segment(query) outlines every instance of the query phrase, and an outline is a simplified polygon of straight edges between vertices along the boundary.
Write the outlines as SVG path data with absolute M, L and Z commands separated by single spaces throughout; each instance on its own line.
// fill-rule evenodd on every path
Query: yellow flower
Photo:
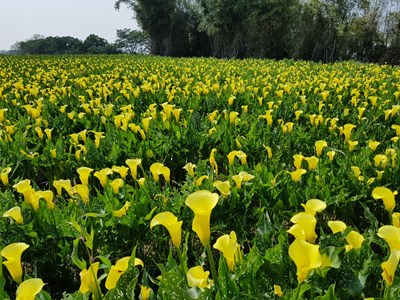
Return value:
M 313 243 L 316 240 L 317 236 L 315 230 L 316 222 L 316 218 L 312 214 L 305 212 L 300 212 L 293 216 L 290 220 L 291 222 L 300 226 L 303 230 L 304 231 L 306 240 Z
M 0 177 L 3 185 L 7 185 L 9 184 L 9 180 L 8 175 L 12 170 L 11 167 L 7 167 L 3 169 L 2 170 L 0 174 Z
M 21 212 L 21 208 L 18 206 L 14 206 L 14 207 L 10 209 L 3 214 L 3 217 L 9 217 L 13 219 L 17 224 L 23 224 L 23 218 Z
M 378 231 L 377 235 L 385 240 L 388 244 L 391 250 L 400 250 L 400 228 L 390 225 L 385 225 L 381 227 L 380 227 Z
M 346 236 L 346 240 L 348 243 L 348 245 L 345 245 L 345 248 L 346 252 L 347 252 L 353 249 L 357 249 L 361 248 L 362 244 L 363 240 L 364 242 L 364 237 L 359 233 L 353 230 Z
M 214 188 L 215 186 L 224 198 L 228 197 L 231 193 L 230 189 L 231 187 L 230 182 L 228 181 L 220 181 L 218 180 L 213 183 Z
M 286 231 L 295 237 L 295 239 L 299 239 L 306 240 L 305 233 L 303 227 L 298 224 L 295 224 L 293 225 Z
M 74 188 L 75 193 L 77 193 L 81 198 L 82 200 L 86 205 L 89 201 L 89 187 L 86 185 L 81 184 L 77 184 Z
M 101 185 L 104 187 L 107 185 L 107 176 L 112 174 L 113 173 L 111 169 L 109 168 L 105 168 L 103 169 L 95 172 L 94 175 L 99 180 Z
M 209 244 L 210 234 L 210 220 L 212 209 L 217 205 L 219 196 L 215 193 L 211 193 L 210 191 L 206 190 L 201 190 L 193 193 L 188 196 L 185 203 L 195 214 L 192 224 L 192 229 L 198 236 L 200 240 L 204 246 Z
M 111 169 L 113 172 L 118 173 L 123 180 L 125 180 L 129 170 L 130 169 L 124 166 L 116 166 L 114 165 Z
M 150 287 L 142 285 L 140 285 L 140 300 L 148 300 L 150 297 L 151 291 L 152 291 Z
M 208 288 L 212 287 L 211 286 L 211 285 L 208 278 L 210 273 L 209 271 L 204 271 L 204 270 L 202 266 L 195 266 L 197 267 L 193 267 L 188 270 L 186 275 L 189 287 L 197 287 L 201 289 Z
M 318 158 L 314 156 L 310 157 L 305 157 L 304 159 L 307 161 L 308 165 L 308 169 L 311 170 L 316 170 L 318 162 Z
M 96 263 L 92 263 L 88 269 L 83 270 L 79 273 L 81 280 L 81 284 L 79 290 L 81 293 L 85 294 L 89 292 L 94 294 L 94 299 L 100 299 L 100 288 L 98 284 L 98 281 L 97 274 L 99 266 L 99 262 L 94 262 Z
M 347 141 L 349 145 L 349 152 L 355 151 L 354 150 L 354 148 L 358 145 L 358 141 L 347 140 L 349 141 Z
M 7 260 L 2 262 L 4 266 L 6 266 L 10 274 L 14 281 L 18 283 L 22 283 L 22 278 L 23 272 L 21 262 L 21 256 L 24 251 L 30 246 L 24 243 L 13 243 L 9 245 L 2 249 L 0 254 Z
M 181 228 L 183 221 L 178 221 L 177 217 L 173 214 L 170 212 L 162 212 L 153 217 L 151 221 L 150 226 L 151 230 L 154 226 L 159 225 L 163 225 L 168 231 L 171 237 L 173 243 L 176 248 L 179 248 L 181 243 Z
M 150 167 L 150 170 L 156 182 L 160 181 L 159 180 L 159 176 L 161 173 L 164 177 L 165 181 L 169 183 L 170 181 L 170 169 L 161 163 L 155 162 L 157 163 L 153 163 Z
M 400 213 L 398 212 L 396 212 L 392 214 L 392 225 L 398 228 L 400 228 Z
M 300 181 L 300 180 L 303 174 L 304 175 L 307 171 L 304 169 L 301 168 L 294 171 L 290 172 L 287 172 L 291 175 L 292 181 L 296 182 Z
M 186 170 L 189 175 L 189 176 L 193 178 L 195 175 L 194 170 L 196 167 L 196 165 L 192 163 L 188 162 L 190 163 L 188 163 L 182 168 Z
M 372 196 L 375 200 L 380 199 L 383 201 L 385 208 L 388 212 L 392 212 L 396 204 L 395 199 L 395 195 L 397 195 L 397 191 L 393 192 L 389 189 L 385 187 L 376 187 L 372 192 Z
M 328 221 L 328 225 L 330 229 L 331 229 L 333 234 L 344 231 L 347 227 L 347 226 L 344 222 L 337 220 L 339 221 Z
M 124 180 L 121 178 L 117 178 L 112 181 L 110 185 L 111 185 L 113 189 L 113 193 L 116 194 L 120 193 L 119 192 L 119 190 L 124 184 Z
M 206 179 L 208 179 L 208 176 L 207 175 L 203 175 L 201 176 L 197 179 L 196 180 L 196 184 L 197 186 L 201 186 L 203 181 Z
M 56 188 L 58 196 L 61 196 L 62 194 L 62 189 L 64 189 L 72 198 L 73 192 L 73 190 L 71 185 L 71 181 L 69 179 L 67 180 L 57 180 L 53 181 L 53 186 Z
M 352 124 L 345 124 L 343 127 L 343 133 L 345 137 L 344 141 L 345 143 L 350 140 L 351 132 L 355 127 L 356 129 L 356 126 Z
M 126 215 L 127 210 L 128 210 L 131 205 L 129 201 L 126 201 L 123 207 L 120 209 L 113 212 L 113 215 L 120 218 L 125 215 Z
M 307 277 L 312 270 L 321 266 L 322 262 L 322 258 L 319 249 L 319 245 L 314 245 L 303 240 L 297 239 L 289 246 L 289 255 L 294 262 L 297 268 L 297 278 L 299 282 L 303 282 Z
M 239 260 L 240 258 L 240 246 L 237 242 L 236 232 L 232 231 L 231 231 L 230 235 L 224 235 L 218 238 L 216 242 L 212 247 L 216 249 L 223 253 L 224 258 L 225 257 L 227 264 L 229 268 L 232 272 L 235 270 L 235 261 Z
M 105 283 L 105 287 L 109 290 L 115 287 L 118 281 L 124 272 L 128 269 L 129 265 L 129 262 L 131 258 L 132 257 L 128 256 L 120 259 L 114 264 L 116 265 L 112 265 L 110 271 L 107 276 L 106 282 Z M 135 266 L 141 265 L 142 267 L 144 266 L 143 261 L 137 258 L 135 258 Z
M 80 180 L 83 185 L 88 185 L 88 180 L 90 173 L 94 170 L 91 168 L 85 167 L 81 167 L 77 169 L 78 175 L 79 173 Z
M 305 212 L 309 213 L 313 215 L 314 215 L 318 212 L 322 212 L 326 207 L 327 206 L 325 202 L 321 200 L 317 199 L 311 199 L 307 201 L 306 204 L 301 204 L 305 210 Z
M 266 147 L 263 143 L 263 146 L 267 152 L 267 155 L 269 159 L 271 159 L 273 155 L 271 147 L 267 146 Z
M 315 142 L 315 146 L 317 155 L 319 157 L 322 153 L 323 148 L 327 147 L 327 145 L 328 145 L 326 141 L 322 140 L 319 140 Z
M 378 146 L 379 146 L 380 142 L 376 141 L 374 141 L 370 140 L 369 142 L 368 140 L 368 147 L 373 151 L 375 151 Z
M 333 149 L 332 151 L 328 151 L 327 154 L 328 157 L 330 161 L 333 161 L 333 159 L 336 153 Z
M 37 278 L 32 278 L 26 280 L 19 285 L 16 292 L 16 300 L 33 300 L 35 299 L 37 294 L 41 291 L 44 286 L 45 285 L 41 279 Z
M 304 159 L 304 156 L 300 154 L 295 154 L 294 156 L 293 154 L 294 164 L 294 165 L 296 169 L 300 169 L 302 168 L 301 164 L 303 159 Z
M 213 148 L 211 151 L 209 159 L 210 164 L 215 174 L 218 175 L 218 167 L 217 163 L 215 159 L 215 154 L 217 151 L 217 149 Z
M 130 168 L 131 174 L 134 179 L 137 179 L 137 169 L 139 165 L 140 167 L 142 160 L 140 159 L 128 159 L 125 161 L 129 168 Z
M 382 263 L 381 266 L 383 271 L 381 275 L 385 281 L 387 286 L 391 286 L 393 282 L 396 270 L 399 262 L 400 256 L 400 250 L 391 250 L 390 256 L 389 256 L 388 260 Z
M 278 296 L 279 297 L 283 297 L 283 293 L 280 285 L 276 285 L 272 286 L 274 287 L 274 294 Z
M 54 197 L 54 195 L 52 191 L 50 190 L 46 190 L 48 191 L 36 191 L 35 193 L 36 195 L 39 199 L 42 198 L 46 201 L 47 205 L 48 208 L 52 210 L 52 208 L 53 210 L 55 205 L 53 201 Z
M 387 165 L 388 161 L 389 161 L 387 156 L 382 154 L 377 154 L 376 156 L 375 154 L 374 161 L 376 167 L 382 166 L 380 167 L 385 168 Z

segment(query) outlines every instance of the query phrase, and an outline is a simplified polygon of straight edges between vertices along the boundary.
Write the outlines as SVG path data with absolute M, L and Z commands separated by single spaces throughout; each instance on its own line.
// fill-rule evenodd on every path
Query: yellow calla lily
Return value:
M 81 280 L 81 284 L 79 290 L 81 293 L 85 294 L 89 292 L 94 294 L 94 299 L 100 299 L 99 295 L 100 291 L 100 288 L 99 288 L 97 275 L 99 266 L 99 262 L 96 262 L 91 264 L 91 266 L 87 269 L 83 270 L 79 273 Z
M 211 193 L 210 191 L 206 190 L 201 190 L 193 193 L 188 196 L 185 203 L 195 214 L 192 224 L 192 229 L 198 236 L 200 240 L 204 246 L 209 244 L 210 234 L 210 220 L 212 209 L 217 205 L 219 196 L 215 193 Z
M 153 163 L 150 167 L 150 170 L 152 174 L 155 181 L 157 182 L 159 181 L 159 177 L 160 173 L 164 177 L 165 181 L 169 183 L 170 181 L 170 169 L 162 164 L 163 163 L 155 162 L 157 163 Z
M 383 271 L 381 275 L 384 280 L 385 281 L 387 286 L 391 286 L 393 282 L 396 270 L 399 262 L 400 256 L 400 250 L 391 250 L 390 256 L 389 256 L 388 260 L 382 263 L 381 266 Z
M 53 186 L 56 188 L 58 196 L 61 196 L 62 194 L 62 189 L 64 189 L 72 198 L 72 193 L 73 191 L 71 183 L 72 182 L 68 179 L 69 180 L 57 180 L 53 181 Z
M 218 180 L 213 183 L 214 188 L 215 186 L 224 198 L 228 197 L 231 193 L 230 189 L 231 187 L 230 182 L 228 181 L 220 181 Z
M 201 289 L 208 288 L 210 288 L 211 285 L 208 278 L 210 273 L 209 271 L 204 271 L 203 267 L 201 266 L 197 266 L 189 269 L 186 275 L 189 288 L 190 287 L 197 287 Z
M 21 258 L 22 254 L 29 246 L 28 244 L 22 243 L 13 243 L 3 248 L 0 253 L 6 260 L 7 261 L 3 261 L 3 265 L 7 267 L 8 270 L 14 281 L 18 282 L 16 283 L 21 283 L 22 281 L 23 269 L 22 271 Z
M 218 167 L 217 163 L 215 159 L 215 154 L 217 151 L 217 149 L 213 148 L 211 151 L 209 159 L 210 164 L 215 174 L 218 175 Z
M 297 239 L 289 246 L 289 255 L 294 262 L 297 268 L 297 278 L 300 283 L 304 281 L 312 270 L 321 266 L 322 262 L 322 258 L 319 249 L 319 245 L 314 245 L 303 240 Z
M 144 285 L 140 285 L 140 299 L 142 300 L 146 300 L 150 299 L 150 295 L 152 290 L 150 287 Z
M 196 180 L 196 184 L 197 186 L 201 186 L 204 180 L 209 178 L 208 177 L 207 175 L 203 175 L 201 176 L 197 179 Z
M 377 200 L 378 199 L 382 199 L 383 202 L 386 210 L 389 212 L 392 212 L 396 204 L 395 199 L 395 195 L 397 195 L 397 191 L 393 192 L 389 189 L 385 187 L 376 187 L 372 192 L 372 197 Z
M 176 248 L 179 248 L 181 243 L 181 228 L 183 221 L 178 221 L 177 217 L 173 214 L 170 212 L 162 212 L 155 215 L 151 221 L 150 226 L 151 230 L 154 226 L 159 225 L 163 225 L 168 231 L 171 237 L 173 243 Z
M 81 184 L 76 184 L 78 185 L 74 186 L 74 192 L 77 193 L 81 198 L 82 200 L 86 205 L 89 201 L 89 187 L 87 185 Z
M 17 224 L 23 224 L 23 217 L 21 213 L 21 209 L 19 206 L 15 206 L 7 211 L 3 214 L 3 217 L 9 217 L 13 219 Z
M 7 185 L 9 184 L 9 180 L 8 175 L 12 170 L 11 167 L 7 167 L 3 169 L 2 170 L 0 174 L 0 178 L 2 182 L 3 185 Z
M 88 179 L 90 174 L 93 170 L 92 168 L 86 167 L 81 167 L 77 169 L 78 175 L 79 173 L 80 180 L 83 185 L 88 185 Z
M 308 170 L 316 170 L 318 163 L 319 159 L 317 157 L 313 156 L 311 157 L 305 157 L 304 159 L 307 161 L 308 165 Z
M 46 190 L 48 191 L 36 191 L 35 193 L 39 199 L 42 198 L 46 201 L 48 208 L 52 210 L 55 206 L 54 201 L 53 203 L 54 196 L 53 192 L 50 190 Z
M 353 249 L 357 249 L 361 248 L 364 238 L 361 234 L 353 230 L 346 236 L 346 240 L 348 243 L 348 245 L 345 245 L 345 251 L 347 252 Z
M 128 210 L 131 205 L 132 204 L 128 201 L 126 201 L 123 207 L 120 209 L 113 212 L 113 215 L 120 218 L 125 215 L 126 215 L 127 210 Z
M 293 155 L 294 162 L 294 165 L 296 169 L 297 170 L 302 168 L 302 166 L 301 165 L 304 158 L 304 156 L 300 154 L 297 154 Z
M 336 154 L 337 153 L 333 150 L 330 151 L 329 152 L 328 150 L 327 155 L 330 161 L 333 161 L 334 157 Z
M 385 240 L 388 244 L 391 250 L 400 250 L 400 228 L 390 225 L 385 225 L 381 227 L 380 227 L 378 231 L 377 235 Z
M 327 143 L 325 140 L 319 140 L 315 142 L 315 146 L 317 157 L 320 157 L 322 153 L 322 150 L 329 145 Z
M 115 287 L 118 281 L 124 272 L 128 269 L 129 265 L 129 262 L 131 258 L 132 257 L 128 256 L 120 259 L 114 264 L 116 265 L 112 265 L 110 271 L 107 276 L 106 282 L 105 283 L 105 287 L 109 290 Z M 135 258 L 135 266 L 141 265 L 142 267 L 144 266 L 143 261 L 137 258 Z
M 350 124 L 345 124 L 343 127 L 343 133 L 345 137 L 344 140 L 345 143 L 349 141 L 351 136 L 351 132 L 355 127 L 356 129 L 356 125 Z
M 103 169 L 95 172 L 94 175 L 99 180 L 100 184 L 104 187 L 107 185 L 107 181 L 108 177 L 106 176 L 113 174 L 113 171 L 109 168 L 105 168 Z
M 323 201 L 318 199 L 311 199 L 307 201 L 306 204 L 301 204 L 305 210 L 305 212 L 309 213 L 315 216 L 315 215 L 317 212 L 321 212 L 327 207 L 326 202 Z
M 276 285 L 272 286 L 274 287 L 274 294 L 278 296 L 279 297 L 283 297 L 283 293 L 280 285 Z
M 142 161 L 141 159 L 127 159 L 125 162 L 128 166 L 131 172 L 131 176 L 135 179 L 137 179 L 137 167 L 141 165 Z
M 121 187 L 123 187 L 124 183 L 124 180 L 121 178 L 117 178 L 113 180 L 110 184 L 113 190 L 114 195 L 115 194 L 118 194 Z
M 216 242 L 212 247 L 216 249 L 223 253 L 224 258 L 225 257 L 227 264 L 229 268 L 232 272 L 235 270 L 235 261 L 239 260 L 240 256 L 240 246 L 237 242 L 236 232 L 232 231 L 231 231 L 230 235 L 224 235 L 218 238 Z
M 193 178 L 195 175 L 194 170 L 196 167 L 196 165 L 192 163 L 188 162 L 190 163 L 188 163 L 182 168 L 186 170 L 189 175 L 189 176 Z
M 124 166 L 114 166 L 111 168 L 113 172 L 118 173 L 123 180 L 126 180 L 126 177 L 128 173 L 129 170 L 130 169 Z
M 16 292 L 16 300 L 33 300 L 35 299 L 37 294 L 41 291 L 45 284 L 44 283 L 41 278 L 32 278 L 26 280 L 19 285 Z
M 328 225 L 330 229 L 331 229 L 333 234 L 344 231 L 347 227 L 347 226 L 344 222 L 337 220 L 339 221 L 328 221 Z
M 304 169 L 301 168 L 291 172 L 286 172 L 289 173 L 291 176 L 292 181 L 297 182 L 299 182 L 302 176 L 303 175 L 307 173 L 308 172 Z
M 313 243 L 316 240 L 317 236 L 315 232 L 316 220 L 315 216 L 309 213 L 305 212 L 300 212 L 293 216 L 290 220 L 291 222 L 300 226 L 304 231 L 306 240 Z

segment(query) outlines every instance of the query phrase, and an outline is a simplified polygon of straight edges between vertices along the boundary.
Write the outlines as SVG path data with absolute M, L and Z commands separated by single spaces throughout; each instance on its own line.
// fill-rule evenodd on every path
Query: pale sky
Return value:
M 8 50 L 15 42 L 27 40 L 36 34 L 46 36 L 71 36 L 83 40 L 90 34 L 95 34 L 103 38 L 107 39 L 110 43 L 115 41 L 116 37 L 116 30 L 125 28 L 138 29 L 137 23 L 133 18 L 133 12 L 124 5 L 121 5 L 119 12 L 113 8 L 115 1 L 111 0 L 0 0 L 0 50 Z

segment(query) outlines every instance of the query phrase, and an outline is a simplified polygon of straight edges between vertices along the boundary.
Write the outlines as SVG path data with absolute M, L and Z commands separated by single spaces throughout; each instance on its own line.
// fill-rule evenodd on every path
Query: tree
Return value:
M 149 52 L 150 40 L 148 35 L 142 31 L 133 30 L 125 28 L 123 29 L 117 30 L 117 38 L 115 44 L 117 49 L 123 53 L 136 54 L 145 54 Z

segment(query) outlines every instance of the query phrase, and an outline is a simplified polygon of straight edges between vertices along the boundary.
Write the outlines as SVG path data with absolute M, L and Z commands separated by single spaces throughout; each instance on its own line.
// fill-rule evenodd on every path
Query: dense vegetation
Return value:
M 0 294 L 2 299 L 14 298 L 16 289 L 19 299 L 33 299 L 36 292 L 41 299 L 114 299 L 167 299 L 301 299 L 329 299 L 400 298 L 400 281 L 396 270 L 400 257 L 400 227 L 396 190 L 400 185 L 399 169 L 400 105 L 400 68 L 350 63 L 320 64 L 303 62 L 262 60 L 175 59 L 158 57 L 110 56 L 2 56 L 0 60 L 0 208 L 0 246 L 3 259 L 0 275 Z

